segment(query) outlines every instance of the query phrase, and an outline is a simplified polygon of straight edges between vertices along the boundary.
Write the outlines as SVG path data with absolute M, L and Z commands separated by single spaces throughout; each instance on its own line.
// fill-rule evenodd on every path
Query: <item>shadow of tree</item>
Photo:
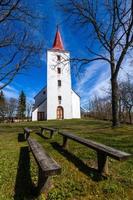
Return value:
M 19 159 L 17 173 L 16 177 L 15 190 L 14 200 L 32 200 L 35 198 L 33 198 L 36 194 L 35 186 L 32 183 L 32 181 L 30 171 L 30 155 L 28 147 L 22 147 L 21 146 Z
M 62 146 L 55 142 L 52 142 L 51 144 L 53 148 L 57 150 L 60 154 L 67 158 L 67 160 L 71 162 L 81 171 L 89 177 L 91 177 L 92 180 L 97 182 L 103 180 L 103 179 L 107 179 L 107 177 L 101 175 L 101 173 L 100 175 L 96 169 L 90 167 L 86 164 L 80 159 L 73 154 L 67 150 L 62 148 Z

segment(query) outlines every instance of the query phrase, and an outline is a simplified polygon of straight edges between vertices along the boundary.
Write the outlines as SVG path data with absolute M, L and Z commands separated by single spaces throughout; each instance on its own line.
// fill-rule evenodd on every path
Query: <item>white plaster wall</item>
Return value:
M 64 51 L 52 50 L 48 50 L 47 53 L 47 119 L 57 119 L 56 112 L 58 106 L 62 106 L 64 109 L 64 119 L 71 119 L 72 117 L 72 102 L 71 83 L 70 66 L 70 62 L 64 60 L 69 60 L 69 52 Z M 62 59 L 61 62 L 57 61 L 57 55 L 61 55 Z M 61 74 L 58 74 L 57 71 L 57 67 L 61 66 Z M 59 104 L 58 100 L 58 96 L 61 96 L 62 98 L 61 104 Z M 58 87 L 58 80 L 61 80 L 62 85 L 60 86 L 62 87 Z
M 37 121 L 37 116 L 38 108 L 36 108 L 32 113 L 32 121 Z
M 44 101 L 43 103 L 32 112 L 32 121 L 37 121 L 37 113 L 40 112 L 45 112 L 45 117 L 47 120 L 47 101 Z
M 81 118 L 80 102 L 80 98 L 72 89 L 72 118 Z

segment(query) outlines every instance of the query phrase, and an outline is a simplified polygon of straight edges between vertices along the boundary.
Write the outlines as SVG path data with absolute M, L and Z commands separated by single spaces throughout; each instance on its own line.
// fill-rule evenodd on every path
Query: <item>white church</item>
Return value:
M 47 86 L 42 89 L 34 98 L 35 102 L 32 114 L 32 120 L 35 121 L 47 120 L 64 119 L 80 118 L 81 117 L 80 108 L 80 98 L 78 94 L 76 94 L 71 85 L 71 78 L 70 57 L 70 53 L 64 49 L 64 47 L 61 36 L 58 28 L 57 30 L 52 49 L 48 49 L 47 52 Z

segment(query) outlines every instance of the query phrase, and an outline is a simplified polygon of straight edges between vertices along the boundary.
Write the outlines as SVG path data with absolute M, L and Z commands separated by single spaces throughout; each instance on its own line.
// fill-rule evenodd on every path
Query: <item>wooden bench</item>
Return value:
M 50 135 L 50 138 L 52 138 L 52 137 L 55 131 L 56 133 L 57 129 L 53 128 L 46 127 L 40 126 L 41 130 L 41 134 L 43 135 L 44 131 L 49 131 Z
M 37 189 L 38 193 L 39 194 L 43 192 L 47 192 L 48 187 L 49 189 L 50 183 L 50 177 L 61 173 L 61 167 L 57 164 L 55 160 L 51 158 L 48 154 L 42 147 L 38 142 L 30 137 L 28 137 L 27 141 L 30 149 L 37 163 L 39 168 L 38 183 Z
M 132 156 L 131 154 L 120 151 L 114 148 L 112 148 L 108 146 L 95 142 L 91 140 L 85 139 L 73 134 L 66 132 L 58 132 L 59 134 L 63 136 L 63 143 L 62 147 L 65 148 L 67 147 L 67 143 L 68 139 L 70 139 L 77 142 L 94 150 L 97 152 L 98 171 L 101 174 L 108 174 L 108 156 L 115 159 L 120 161 L 125 160 Z
M 23 127 L 24 133 L 24 139 L 27 140 L 27 138 L 31 135 L 29 134 L 33 131 L 32 130 L 26 127 L 24 129 Z

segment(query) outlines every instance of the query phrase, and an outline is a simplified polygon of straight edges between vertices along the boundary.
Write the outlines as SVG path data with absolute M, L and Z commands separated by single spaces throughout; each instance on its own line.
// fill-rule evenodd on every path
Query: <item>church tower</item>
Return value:
M 34 121 L 58 119 L 65 119 L 80 118 L 80 98 L 72 88 L 71 85 L 71 79 L 70 58 L 70 53 L 64 49 L 64 47 L 61 36 L 58 28 L 57 30 L 53 44 L 52 48 L 47 50 L 47 86 L 42 89 L 34 98 L 35 102 L 32 114 L 32 120 Z
M 47 119 L 71 119 L 72 117 L 72 104 L 71 85 L 70 64 L 69 60 L 70 56 L 69 52 L 64 49 L 64 47 L 60 33 L 58 27 L 57 30 L 54 41 L 52 49 L 47 50 Z

